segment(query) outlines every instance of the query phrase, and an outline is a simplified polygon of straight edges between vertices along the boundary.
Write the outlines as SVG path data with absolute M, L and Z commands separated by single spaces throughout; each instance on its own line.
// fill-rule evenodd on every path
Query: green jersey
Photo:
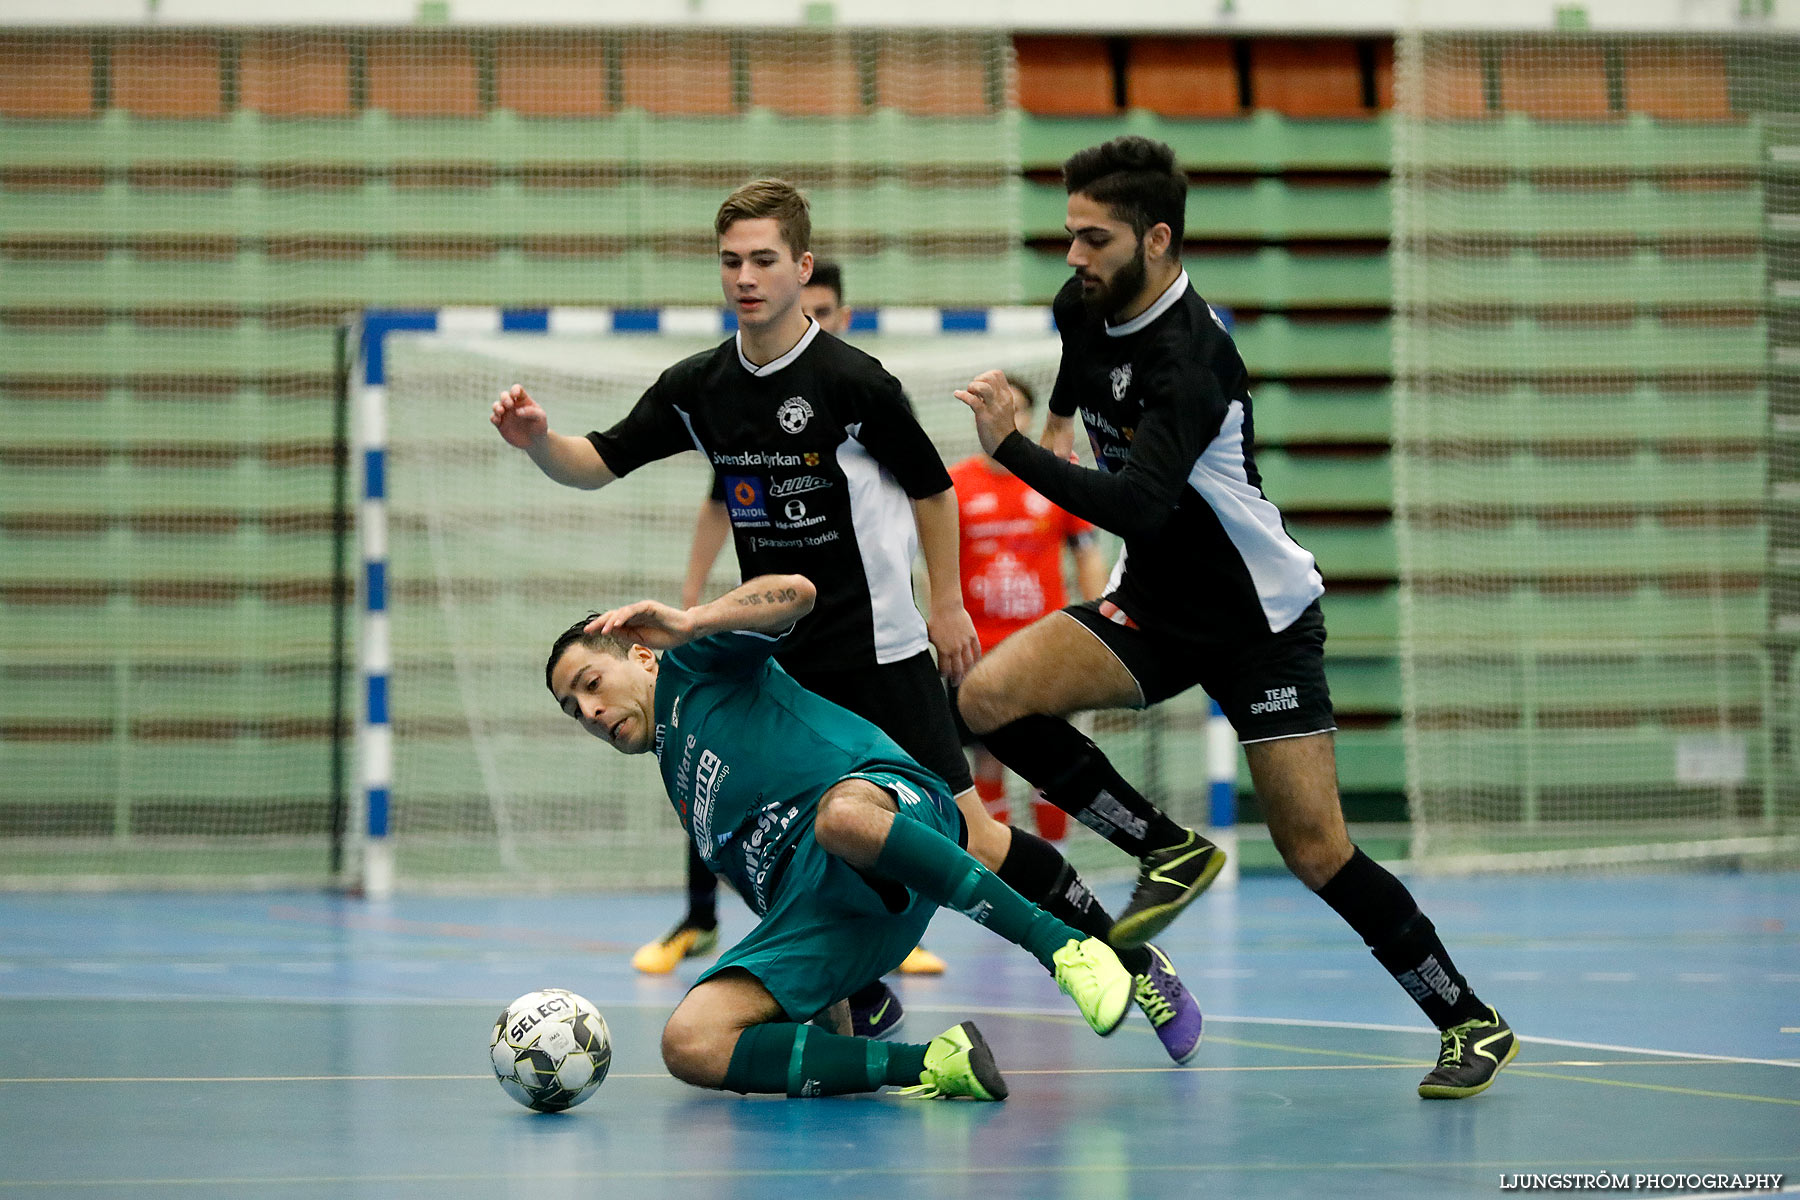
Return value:
M 662 654 L 656 683 L 654 748 L 666 791 L 686 831 L 709 868 L 732 884 L 759 916 L 767 913 L 784 853 L 811 829 L 819 796 L 844 776 L 875 766 L 941 791 L 945 785 L 911 758 L 874 724 L 802 688 L 772 658 L 783 639 L 757 633 L 728 633 L 704 638 Z

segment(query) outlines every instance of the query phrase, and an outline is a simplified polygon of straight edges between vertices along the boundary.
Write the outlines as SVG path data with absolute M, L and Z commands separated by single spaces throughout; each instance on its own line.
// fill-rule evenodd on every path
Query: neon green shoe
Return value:
M 1437 1066 L 1421 1081 L 1417 1091 L 1422 1098 L 1463 1098 L 1477 1094 L 1490 1086 L 1498 1072 L 1512 1060 L 1518 1049 L 1518 1041 L 1512 1030 L 1493 1008 L 1488 1008 L 1488 1017 L 1478 1018 L 1441 1031 L 1441 1049 Z
M 927 1099 L 967 1098 L 985 1101 L 1002 1101 L 1008 1096 L 1008 1088 L 983 1037 L 972 1022 L 964 1022 L 933 1039 L 928 1045 L 920 1084 L 899 1090 L 898 1095 Z
M 1053 954 L 1054 975 L 1060 989 L 1073 999 L 1092 1029 L 1103 1037 L 1112 1034 L 1124 1019 L 1133 993 L 1133 978 L 1111 949 L 1097 939 L 1091 937 L 1079 942 L 1071 940 Z

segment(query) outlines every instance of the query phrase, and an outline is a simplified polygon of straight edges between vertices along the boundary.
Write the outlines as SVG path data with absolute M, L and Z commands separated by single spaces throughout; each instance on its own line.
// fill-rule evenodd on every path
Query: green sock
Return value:
M 1049 970 L 1055 970 L 1051 955 L 1071 940 L 1083 941 L 1084 935 L 1025 899 L 953 841 L 918 822 L 896 814 L 874 868 L 943 907 L 955 909 L 1033 954 Z
M 888 1084 L 909 1086 L 920 1082 L 926 1046 L 835 1035 L 814 1027 L 786 1022 L 772 1022 L 748 1027 L 739 1036 L 723 1085 L 725 1089 L 745 1094 L 772 1093 L 803 1097 L 869 1092 Z

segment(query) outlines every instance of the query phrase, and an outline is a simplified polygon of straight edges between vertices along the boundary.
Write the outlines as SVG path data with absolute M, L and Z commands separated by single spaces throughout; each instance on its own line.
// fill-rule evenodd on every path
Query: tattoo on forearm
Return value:
M 794 601 L 798 598 L 797 589 L 790 588 L 773 589 L 758 593 L 748 593 L 740 597 L 736 604 L 743 607 L 748 607 Z

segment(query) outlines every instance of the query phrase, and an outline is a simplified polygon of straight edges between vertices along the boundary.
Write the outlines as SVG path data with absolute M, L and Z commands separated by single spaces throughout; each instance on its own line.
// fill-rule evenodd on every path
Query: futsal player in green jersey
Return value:
M 925 1096 L 1003 1100 L 1007 1086 L 978 1030 L 966 1021 L 922 1045 L 844 1036 L 843 999 L 897 965 L 916 944 L 937 907 L 953 907 L 1038 957 L 1096 1032 L 1107 1036 L 1121 1023 L 1132 995 L 1133 979 L 1110 949 L 1027 901 L 964 848 L 964 823 L 946 785 L 870 722 L 800 687 L 771 657 L 797 621 L 812 610 L 816 590 L 804 575 L 759 576 L 713 602 L 684 610 L 646 600 L 579 621 L 555 640 L 545 680 L 563 712 L 625 754 L 655 753 L 668 796 L 693 844 L 711 869 L 731 882 L 761 920 L 701 978 L 670 1017 L 661 1039 L 664 1062 L 674 1076 L 697 1087 L 818 1097 L 901 1085 Z

